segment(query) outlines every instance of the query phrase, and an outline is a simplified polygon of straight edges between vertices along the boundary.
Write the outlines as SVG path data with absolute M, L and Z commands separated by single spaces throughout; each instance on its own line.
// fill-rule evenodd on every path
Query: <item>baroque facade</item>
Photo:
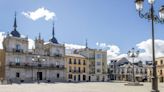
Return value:
M 23 37 L 17 30 L 17 25 L 16 14 L 15 16 L 13 30 L 5 36 L 4 40 L 3 41 L 3 48 L 0 52 L 0 79 L 2 82 L 9 83 L 21 83 L 36 82 L 40 83 L 41 82 L 63 82 L 67 81 L 76 82 L 97 81 L 106 81 L 108 80 L 107 71 L 107 52 L 102 50 L 87 48 L 87 44 L 85 49 L 76 50 L 75 53 L 71 54 L 66 54 L 65 48 L 65 44 L 60 44 L 56 38 L 55 39 L 54 27 L 54 23 L 53 26 L 52 31 L 52 35 L 51 39 L 47 42 L 45 42 L 43 38 L 42 40 L 40 33 L 39 35 L 34 41 L 34 47 L 31 49 L 29 49 L 29 41 L 28 37 Z
M 28 45 L 29 45 L 27 37 L 22 37 L 20 33 L 17 30 L 16 16 L 15 15 L 14 26 L 14 30 L 7 34 L 7 35 L 4 39 L 3 43 L 3 47 L 5 52 L 5 66 L 4 79 L 2 80 L 5 80 L 10 83 L 15 82 L 19 83 L 22 82 L 48 82 L 65 81 L 65 69 L 64 65 L 65 65 L 64 59 L 65 53 L 65 47 L 63 44 L 59 44 L 57 40 L 54 35 L 54 26 L 53 24 L 52 34 L 52 38 L 48 41 L 50 42 L 44 42 L 43 38 L 42 40 L 40 34 L 38 35 L 40 36 L 35 39 L 35 48 L 34 48 L 31 50 L 28 49 Z

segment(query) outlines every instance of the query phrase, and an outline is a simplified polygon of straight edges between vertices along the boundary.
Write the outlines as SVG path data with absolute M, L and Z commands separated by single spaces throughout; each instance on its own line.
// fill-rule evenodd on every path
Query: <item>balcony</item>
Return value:
M 104 71 L 103 73 L 102 71 L 102 74 L 106 74 L 108 73 Z
M 95 74 L 95 72 L 94 71 L 90 71 L 89 74 Z
M 71 70 L 72 73 L 87 73 L 85 71 L 81 71 L 75 70 Z
M 57 58 L 62 58 L 62 54 L 54 54 L 54 57 Z
M 23 53 L 23 49 L 17 49 L 13 48 L 12 51 L 16 53 Z
M 94 61 L 95 60 L 94 56 L 93 58 L 89 58 L 89 60 L 93 60 Z
M 44 69 L 57 70 L 61 70 L 65 69 L 64 65 L 56 65 L 50 64 L 52 65 L 42 64 L 35 64 L 21 63 L 15 63 L 11 62 L 7 65 L 11 68 L 18 68 L 31 69 Z

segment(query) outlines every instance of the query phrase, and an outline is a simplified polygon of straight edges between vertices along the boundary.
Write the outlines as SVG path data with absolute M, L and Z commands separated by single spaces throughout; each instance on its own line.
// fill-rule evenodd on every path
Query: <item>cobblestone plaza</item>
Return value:
M 20 84 L 4 85 L 0 85 L 0 92 L 150 92 L 151 90 L 151 83 L 144 83 L 143 82 L 144 86 L 125 86 L 123 85 L 127 83 L 118 83 L 102 82 L 92 82 L 88 83 L 84 82 L 86 83 L 61 83 L 47 84 L 43 83 L 39 84 Z M 160 92 L 164 92 L 164 84 L 160 83 L 162 84 L 159 84 L 159 88 Z

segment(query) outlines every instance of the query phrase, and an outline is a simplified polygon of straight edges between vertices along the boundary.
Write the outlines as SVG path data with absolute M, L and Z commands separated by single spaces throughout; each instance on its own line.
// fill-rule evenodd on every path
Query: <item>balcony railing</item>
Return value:
M 89 72 L 89 74 L 95 74 L 95 72 L 91 71 L 93 72 Z
M 86 73 L 86 71 L 82 71 L 74 70 L 69 71 L 72 73 Z
M 10 62 L 8 65 L 9 67 L 14 68 L 25 68 L 38 69 L 57 69 L 58 70 L 65 69 L 64 65 L 57 65 L 49 64 L 51 65 L 43 64 L 35 64 L 21 63 L 16 63 Z
M 13 52 L 19 53 L 23 53 L 23 49 L 17 49 L 13 48 L 13 50 L 12 48 Z
M 54 57 L 61 58 L 62 56 L 62 54 L 54 54 Z

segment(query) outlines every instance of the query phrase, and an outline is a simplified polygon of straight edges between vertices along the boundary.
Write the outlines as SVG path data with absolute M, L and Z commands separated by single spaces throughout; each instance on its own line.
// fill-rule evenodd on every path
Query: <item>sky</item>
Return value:
M 40 32 L 42 37 L 47 42 L 52 36 L 52 22 L 55 21 L 55 36 L 59 43 L 63 43 L 72 44 L 68 46 L 73 46 L 71 45 L 76 43 L 75 48 L 82 45 L 85 45 L 85 40 L 88 39 L 88 46 L 91 48 L 102 48 L 107 50 L 109 56 L 114 57 L 119 57 L 126 56 L 126 53 L 133 47 L 142 51 L 141 55 L 143 59 L 144 58 L 150 59 L 151 51 L 151 22 L 147 20 L 142 19 L 138 16 L 138 12 L 136 11 L 135 6 L 134 0 L 0 0 L 0 12 L 1 10 L 0 19 L 0 42 L 2 42 L 2 32 L 10 32 L 13 30 L 14 12 L 16 11 L 17 15 L 17 19 L 18 31 L 23 35 L 27 36 L 31 39 L 35 39 Z M 155 38 L 157 39 L 156 43 L 157 51 L 157 56 L 164 56 L 164 38 L 163 33 L 164 35 L 164 31 L 163 29 L 164 25 L 160 24 L 155 24 Z M 158 11 L 161 5 L 164 5 L 164 0 L 156 0 L 155 5 L 156 14 L 158 14 Z M 149 5 L 146 0 L 145 0 L 144 5 L 144 12 L 148 11 Z

